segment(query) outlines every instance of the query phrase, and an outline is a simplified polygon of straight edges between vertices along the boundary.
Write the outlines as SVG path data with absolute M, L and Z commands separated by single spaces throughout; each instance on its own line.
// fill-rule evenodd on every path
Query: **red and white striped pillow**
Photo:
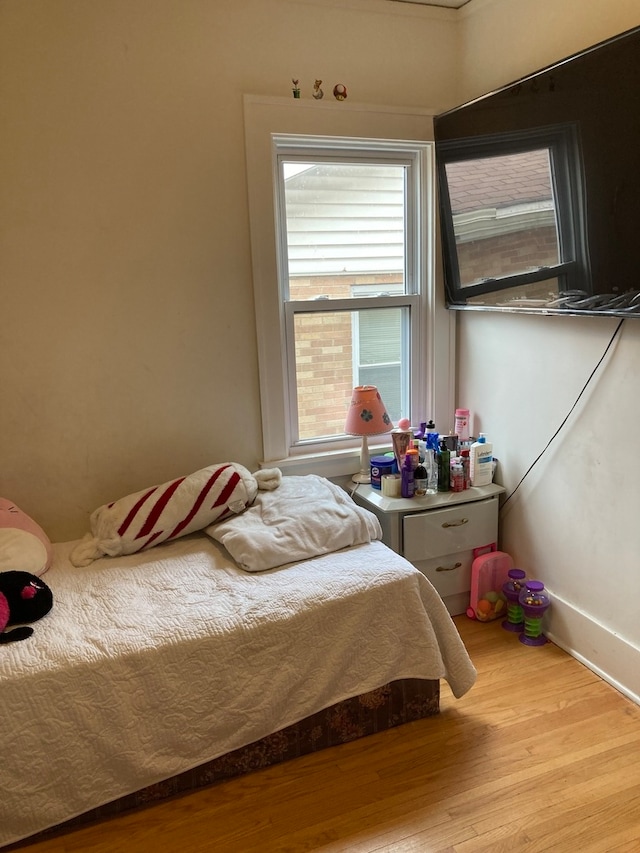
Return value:
M 71 550 L 70 559 L 75 566 L 86 566 L 99 557 L 132 554 L 201 529 L 216 521 L 241 512 L 254 501 L 259 487 L 273 488 L 277 485 L 259 485 L 257 478 L 241 465 L 234 463 L 223 463 L 210 466 L 192 474 L 127 496 L 97 509 L 91 514 L 90 523 L 91 531 Z M 258 472 L 265 483 L 268 478 L 267 472 Z

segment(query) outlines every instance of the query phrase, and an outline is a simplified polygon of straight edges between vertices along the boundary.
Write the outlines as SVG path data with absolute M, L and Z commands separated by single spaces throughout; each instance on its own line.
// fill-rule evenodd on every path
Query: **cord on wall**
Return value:
M 616 338 L 624 322 L 624 317 L 619 322 L 610 339 L 602 355 L 596 364 L 591 373 L 569 411 L 555 432 L 551 437 L 541 452 L 531 464 L 518 483 L 508 496 L 503 500 L 500 512 L 502 513 L 509 500 L 513 497 L 526 478 L 548 449 L 563 428 L 585 392 Z

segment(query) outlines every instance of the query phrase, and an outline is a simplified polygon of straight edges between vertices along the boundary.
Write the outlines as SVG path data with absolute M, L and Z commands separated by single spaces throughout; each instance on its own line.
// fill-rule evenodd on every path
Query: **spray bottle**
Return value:
M 438 474 L 437 455 L 439 446 L 437 433 L 434 421 L 430 419 L 425 428 L 425 445 L 424 466 L 426 470 L 427 477 L 426 494 L 430 495 L 437 494 L 438 488 Z

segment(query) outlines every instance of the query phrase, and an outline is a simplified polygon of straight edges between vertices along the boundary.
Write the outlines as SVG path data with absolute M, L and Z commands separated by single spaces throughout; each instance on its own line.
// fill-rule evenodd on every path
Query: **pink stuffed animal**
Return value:
M 17 570 L 30 573 L 39 577 L 45 573 L 52 563 L 53 554 L 51 542 L 42 528 L 11 501 L 0 497 L 0 572 Z

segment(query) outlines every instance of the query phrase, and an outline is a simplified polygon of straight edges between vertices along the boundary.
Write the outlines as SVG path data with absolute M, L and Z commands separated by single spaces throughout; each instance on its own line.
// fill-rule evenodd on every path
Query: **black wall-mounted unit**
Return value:
M 640 316 L 640 26 L 487 95 L 435 117 L 435 136 L 447 303 L 452 308 L 614 316 Z

